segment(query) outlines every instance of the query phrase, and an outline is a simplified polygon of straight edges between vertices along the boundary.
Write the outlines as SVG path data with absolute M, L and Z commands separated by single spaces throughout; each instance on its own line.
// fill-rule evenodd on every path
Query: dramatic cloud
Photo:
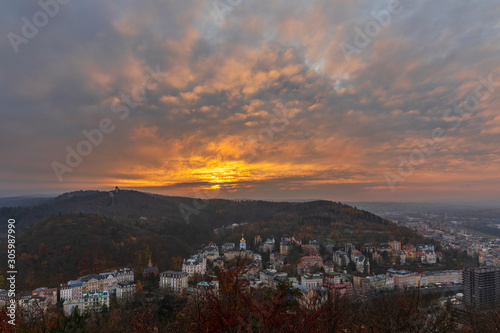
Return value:
M 2 162 L 0 166 L 1 196 L 90 188 L 131 187 L 169 194 L 193 195 L 197 190 L 220 188 L 219 195 L 234 198 L 366 200 L 487 200 L 500 199 L 500 117 L 498 110 L 500 91 L 500 4 L 494 0 L 470 1 L 291 1 L 229 0 L 187 1 L 84 1 L 42 0 L 38 3 L 6 2 L 0 6 L 0 76 Z

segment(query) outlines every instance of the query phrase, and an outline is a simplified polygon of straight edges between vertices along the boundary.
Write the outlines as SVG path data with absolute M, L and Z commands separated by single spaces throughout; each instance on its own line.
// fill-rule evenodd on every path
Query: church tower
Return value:
M 242 233 L 242 239 L 240 241 L 240 250 L 246 250 L 246 242 L 244 238 L 244 236 Z

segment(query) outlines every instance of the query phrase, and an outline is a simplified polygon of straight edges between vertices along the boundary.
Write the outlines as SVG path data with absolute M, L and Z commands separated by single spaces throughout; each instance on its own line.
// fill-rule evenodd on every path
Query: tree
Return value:
M 350 261 L 348 265 L 348 270 L 349 272 L 353 272 L 356 271 L 357 267 L 356 269 L 356 263 L 355 265 L 354 261 Z
M 139 280 L 136 284 L 136 293 L 140 293 L 143 289 L 143 287 L 140 281 Z

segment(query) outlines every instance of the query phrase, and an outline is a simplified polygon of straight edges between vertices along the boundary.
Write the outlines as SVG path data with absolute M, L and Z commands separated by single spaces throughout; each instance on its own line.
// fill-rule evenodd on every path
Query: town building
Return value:
M 336 297 L 340 296 L 344 296 L 349 298 L 353 296 L 353 287 L 351 282 L 346 281 L 338 284 L 333 285 L 332 288 L 329 288 L 331 294 L 335 295 Z
M 132 298 L 135 294 L 136 288 L 136 284 L 133 282 L 121 282 L 117 284 L 116 291 L 116 298 L 119 299 L 125 299 Z
M 335 270 L 335 264 L 333 262 L 329 261 L 323 263 L 323 267 L 325 274 L 336 271 Z
M 286 258 L 283 254 L 275 252 L 274 252 L 270 254 L 270 263 L 272 264 L 276 263 L 280 263 L 280 265 L 284 265 L 285 259 Z
M 213 266 L 214 268 L 217 267 L 220 269 L 224 267 L 224 263 L 223 260 L 221 260 L 217 259 L 219 260 L 214 260 L 213 262 Z
M 8 295 L 8 291 L 4 289 L 0 289 L 0 307 L 2 307 L 10 302 L 10 297 Z
M 280 254 L 284 255 L 288 255 L 291 252 L 292 248 L 292 244 L 291 237 L 287 235 L 286 235 L 282 237 L 280 244 Z
M 125 268 L 115 271 L 117 283 L 120 282 L 134 282 L 134 270 L 129 268 Z
M 206 272 L 206 258 L 205 258 L 201 256 L 193 256 L 189 259 L 184 259 L 182 266 L 182 271 L 188 273 L 189 277 L 191 277 L 196 273 L 200 275 L 204 275 Z
M 79 279 L 82 281 L 82 293 L 85 294 L 90 294 L 100 292 L 104 291 L 103 290 L 103 282 L 104 276 L 101 276 L 97 274 L 90 274 Z
M 77 299 L 82 297 L 83 295 L 82 281 L 78 279 L 79 280 L 72 280 L 67 283 L 71 286 L 71 299 Z
M 406 261 L 406 255 L 405 251 L 401 250 L 394 250 L 393 254 L 392 254 L 395 259 L 396 263 L 397 263 L 398 258 L 400 264 L 404 264 Z
M 335 251 L 332 258 L 335 263 L 340 267 L 343 267 L 349 264 L 350 262 L 350 260 L 346 252 L 339 250 L 340 251 Z
M 82 298 L 71 300 L 66 300 L 63 304 L 63 310 L 66 315 L 70 315 L 76 309 L 80 314 L 88 312 L 92 314 L 101 312 L 104 306 L 109 307 L 109 294 L 106 290 L 101 293 L 84 294 Z
M 263 245 L 263 252 L 270 252 L 274 251 L 275 244 L 275 240 L 272 236 L 271 238 L 267 238 L 266 242 Z
M 309 240 L 309 245 L 313 247 L 316 252 L 319 253 L 320 251 L 320 246 L 319 242 L 315 240 L 311 240 L 310 242 Z
M 102 280 L 101 282 L 102 286 L 102 291 L 106 290 L 107 291 L 112 294 L 116 293 L 117 283 L 116 272 L 106 272 L 104 273 L 100 273 L 99 275 Z
M 320 270 L 323 266 L 323 261 L 321 256 L 305 256 L 301 258 L 301 262 L 297 265 L 297 270 L 299 275 L 307 274 L 311 272 L 312 269 L 317 270 L 315 271 Z
M 343 282 L 341 273 L 336 272 L 332 272 L 330 273 L 325 273 L 323 277 L 323 286 L 327 288 L 340 283 Z
M 83 313 L 83 301 L 80 297 L 79 299 L 66 300 L 63 304 L 63 309 L 64 313 L 66 316 L 70 316 L 75 310 L 75 308 L 78 313 Z
M 376 247 L 372 244 L 371 243 L 367 243 L 362 246 L 361 247 L 361 252 L 366 255 L 367 255 L 376 251 Z
M 275 270 L 269 269 L 265 269 L 260 271 L 259 276 L 260 281 L 261 281 L 269 286 L 270 286 L 274 283 L 272 282 L 277 273 L 277 271 Z
M 500 267 L 472 267 L 464 270 L 463 273 L 464 297 L 464 304 L 478 308 L 487 308 L 499 302 L 500 298 Z
M 37 297 L 29 297 L 31 298 L 21 300 L 18 305 L 22 308 L 25 316 L 30 317 L 34 317 L 39 315 L 41 309 L 42 311 L 46 310 L 50 305 L 48 303 L 47 299 L 45 297 L 41 297 L 35 296 Z
M 72 298 L 72 292 L 71 285 L 68 283 L 64 283 L 60 285 L 60 299 L 64 301 L 65 300 L 71 300 Z
M 351 256 L 351 261 L 353 261 L 356 267 L 356 270 L 362 273 L 370 274 L 370 265 L 368 257 L 364 256 L 360 251 L 354 250 L 356 251 L 352 251 Z
M 215 243 L 211 242 L 208 246 L 204 247 L 202 251 L 203 252 L 203 256 L 208 260 L 213 261 L 220 257 L 219 248 Z
M 392 251 L 396 251 L 401 250 L 401 242 L 397 241 L 392 241 L 388 243 L 391 246 L 392 250 Z
M 388 252 L 390 255 L 392 252 L 392 247 L 387 243 L 382 243 L 377 247 L 377 251 L 384 252 Z
M 222 250 L 224 253 L 228 252 L 236 250 L 235 249 L 235 244 L 233 243 L 224 243 L 222 246 Z
M 301 277 L 301 285 L 302 285 L 309 289 L 320 287 L 323 285 L 323 278 L 322 274 L 306 274 Z
M 218 284 L 214 282 L 213 282 L 202 281 L 197 283 L 196 289 L 200 291 L 205 291 L 210 292 L 219 290 L 218 289 Z
M 403 289 L 416 287 L 420 286 L 420 274 L 404 270 L 397 270 L 390 268 L 386 274 L 394 279 L 394 287 Z
M 41 287 L 42 288 L 38 288 L 31 292 L 31 297 L 36 297 L 45 298 L 47 307 L 48 306 L 55 306 L 57 302 L 57 295 L 58 293 L 57 288 L 53 288 Z
M 182 291 L 188 287 L 188 278 L 189 276 L 187 272 L 182 272 L 169 270 L 161 273 L 160 276 L 160 288 L 167 289 L 176 294 L 180 294 Z

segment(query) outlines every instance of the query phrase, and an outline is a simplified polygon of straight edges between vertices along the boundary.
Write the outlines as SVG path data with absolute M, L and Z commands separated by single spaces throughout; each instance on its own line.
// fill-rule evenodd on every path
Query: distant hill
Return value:
M 284 233 L 296 235 L 306 242 L 312 239 L 322 240 L 323 245 L 347 242 L 381 242 L 396 239 L 408 242 L 424 242 L 423 238 L 411 230 L 399 226 L 374 214 L 339 203 L 329 201 L 293 202 L 237 201 L 215 199 L 205 203 L 188 198 L 163 196 L 134 191 L 82 191 L 67 193 L 34 207 L 0 209 L 0 218 L 4 221 L 12 217 L 17 221 L 18 284 L 33 287 L 58 283 L 84 274 L 126 266 L 142 271 L 150 257 L 159 266 L 160 270 L 179 269 L 183 258 L 211 241 L 216 241 L 219 245 L 226 241 L 237 242 L 243 233 L 250 247 L 253 242 L 253 237 L 258 234 L 264 238 L 274 235 L 279 239 Z M 191 212 L 187 224 L 179 205 L 185 212 Z M 214 228 L 225 226 L 218 234 L 214 234 Z M 232 229 L 226 227 L 234 223 L 242 225 Z M 22 226 L 30 227 L 21 233 Z M 0 261 L 0 267 L 6 264 Z
M 59 214 L 83 213 L 94 214 L 111 217 L 117 217 L 138 218 L 143 215 L 168 216 L 177 219 L 182 217 L 179 211 L 178 205 L 182 202 L 188 203 L 193 199 L 162 196 L 155 195 L 134 191 L 77 191 L 63 194 L 37 205 L 30 207 L 6 207 L 0 208 L 0 225 L 5 224 L 8 218 L 15 218 L 19 228 L 24 228 L 37 223 L 49 217 Z
M 29 207 L 41 204 L 51 199 L 53 199 L 53 197 L 38 196 L 19 196 L 15 197 L 10 197 L 0 198 L 0 207 Z

